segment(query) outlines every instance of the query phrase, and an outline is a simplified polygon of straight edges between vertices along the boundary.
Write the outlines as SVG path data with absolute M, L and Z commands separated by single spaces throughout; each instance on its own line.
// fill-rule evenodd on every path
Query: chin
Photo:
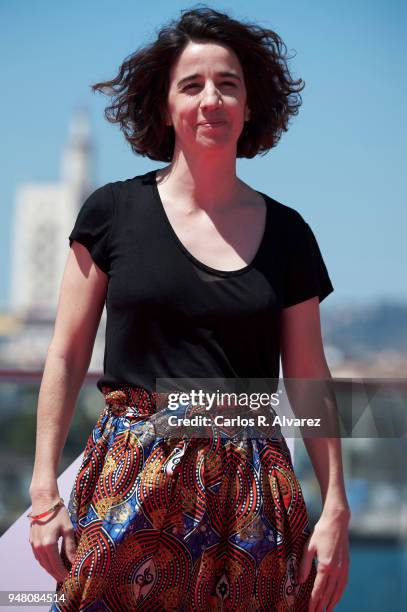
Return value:
M 221 136 L 223 137 L 213 135 L 215 136 L 207 136 L 198 138 L 195 142 L 197 146 L 208 147 L 214 147 L 222 148 L 236 146 L 237 141 L 226 136 Z

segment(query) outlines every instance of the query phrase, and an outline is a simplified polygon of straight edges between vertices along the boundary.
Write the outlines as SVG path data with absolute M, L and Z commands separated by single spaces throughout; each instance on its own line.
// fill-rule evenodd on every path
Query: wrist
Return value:
M 56 483 L 45 486 L 31 486 L 29 490 L 29 494 L 32 501 L 46 502 L 56 500 L 59 496 L 59 492 L 58 487 Z
M 53 502 L 47 509 L 41 509 L 41 511 L 36 510 L 36 511 L 32 510 L 28 515 L 27 513 L 27 517 L 31 519 L 32 521 L 41 519 L 48 515 L 53 513 L 54 512 L 60 507 L 65 505 L 64 502 L 63 498 L 59 498 L 58 500 Z
M 351 513 L 350 508 L 348 504 L 325 504 L 322 510 L 321 516 L 330 520 L 336 520 L 345 522 L 349 522 L 351 517 Z

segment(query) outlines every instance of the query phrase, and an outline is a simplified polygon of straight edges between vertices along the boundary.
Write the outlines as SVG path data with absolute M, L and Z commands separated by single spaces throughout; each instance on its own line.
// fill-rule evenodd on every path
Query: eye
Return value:
M 186 91 L 192 88 L 200 87 L 202 86 L 198 83 L 191 83 L 183 88 L 183 91 Z M 236 83 L 235 83 L 231 81 L 223 81 L 219 84 L 229 86 L 236 87 Z
M 192 88 L 199 87 L 199 84 L 195 83 L 191 83 L 193 84 L 190 84 L 185 87 L 184 87 L 183 91 L 185 91 Z

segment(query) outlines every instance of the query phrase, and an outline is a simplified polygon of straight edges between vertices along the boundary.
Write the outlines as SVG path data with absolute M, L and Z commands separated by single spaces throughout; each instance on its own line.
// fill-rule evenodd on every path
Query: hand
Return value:
M 304 582 L 309 574 L 314 556 L 318 559 L 317 572 L 309 604 L 309 612 L 323 612 L 326 607 L 326 612 L 331 612 L 342 596 L 348 580 L 349 560 L 349 546 L 348 527 L 350 511 L 341 516 L 333 516 L 329 514 L 322 514 L 304 548 L 299 570 L 299 582 Z
M 63 545 L 67 556 L 70 562 L 73 562 L 76 550 L 76 545 L 74 535 L 74 529 L 67 510 L 65 506 L 61 506 L 52 513 L 41 519 L 34 519 L 30 527 L 30 534 L 29 541 L 32 547 L 34 555 L 42 567 L 58 582 L 62 581 L 65 577 L 68 571 L 63 562 L 58 550 L 58 541 L 61 536 L 63 537 Z M 52 505 L 55 495 L 48 503 L 33 504 L 32 511 L 33 514 L 39 514 Z

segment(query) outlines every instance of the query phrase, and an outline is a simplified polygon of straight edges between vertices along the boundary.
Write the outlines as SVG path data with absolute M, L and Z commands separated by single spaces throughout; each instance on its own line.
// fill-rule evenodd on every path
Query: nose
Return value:
M 200 104 L 201 108 L 205 110 L 210 110 L 219 107 L 222 103 L 222 98 L 220 93 L 216 87 L 213 83 L 206 84 L 202 92 L 201 102 Z

